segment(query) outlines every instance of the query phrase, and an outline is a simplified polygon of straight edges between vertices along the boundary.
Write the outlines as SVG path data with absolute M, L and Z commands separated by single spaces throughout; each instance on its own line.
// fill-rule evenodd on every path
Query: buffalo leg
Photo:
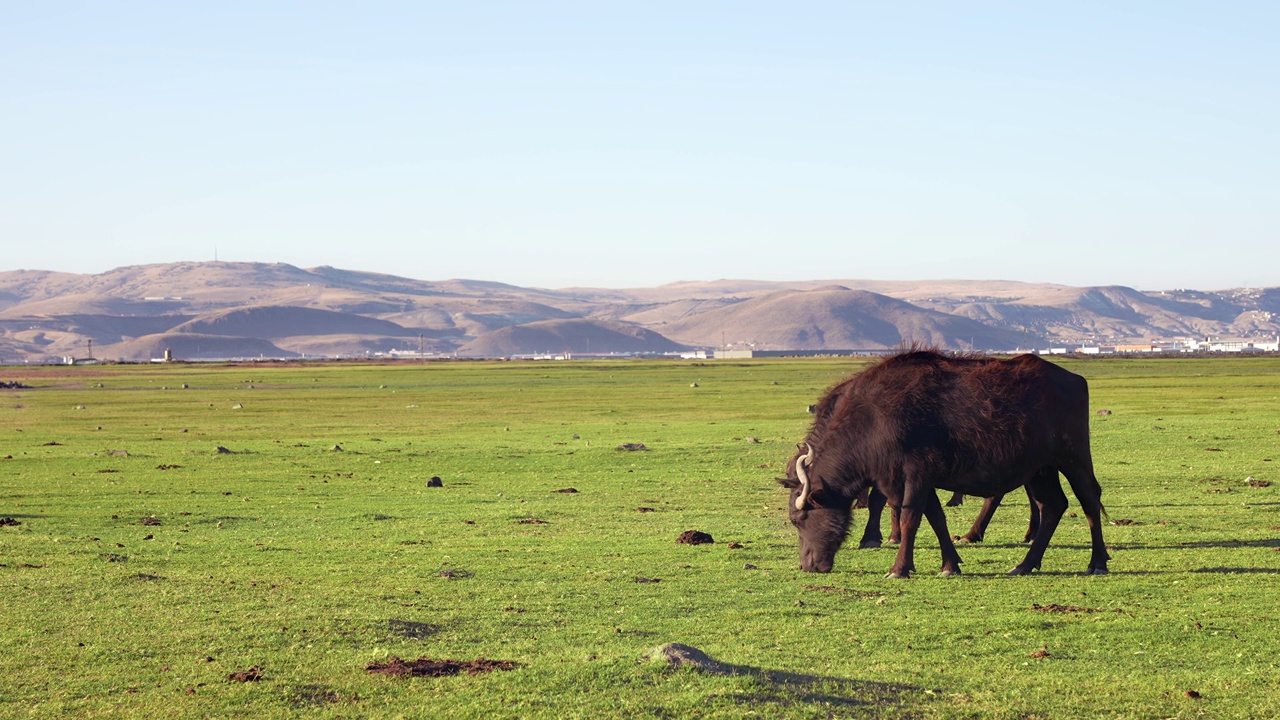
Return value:
M 883 510 L 887 502 L 887 498 L 877 490 L 873 488 L 867 498 L 868 517 L 862 538 L 859 544 L 860 549 L 876 548 L 881 547 L 883 539 L 880 527 Z
M 949 534 L 946 523 L 946 514 L 935 492 L 931 493 L 925 509 L 925 514 L 939 541 L 942 557 L 942 564 L 941 575 L 946 576 L 960 575 L 961 560 Z
M 943 562 L 941 575 L 948 576 L 960 574 L 960 566 L 961 560 L 947 530 L 945 513 L 935 491 L 931 489 L 925 491 L 908 491 L 899 510 L 897 519 L 902 539 L 896 561 L 886 577 L 897 578 L 907 578 L 911 572 L 915 571 L 914 560 L 914 544 L 922 515 L 927 518 L 935 534 L 939 539 Z
M 1103 539 L 1101 514 L 1104 510 L 1100 500 L 1101 490 L 1093 471 L 1091 460 L 1086 450 L 1078 465 L 1063 467 L 1063 473 L 1067 479 L 1088 520 L 1092 543 L 1091 559 L 1086 574 L 1108 574 L 1107 562 L 1110 558 Z M 1042 526 L 1045 519 L 1042 515 L 1041 520 Z
M 1027 484 L 1028 490 L 1033 503 L 1038 506 L 1040 522 L 1035 536 L 1024 560 L 1010 571 L 1009 575 L 1021 575 L 1028 574 L 1040 568 L 1044 552 L 1067 506 L 1067 500 L 1059 481 L 1057 468 L 1049 467 L 1037 471 Z
M 956 538 L 965 542 L 981 542 L 984 538 L 986 529 L 996 510 L 1000 505 L 1004 495 L 998 495 L 985 499 L 978 515 L 969 531 L 964 535 Z
M 1040 515 L 1038 506 L 1032 497 L 1029 489 L 1024 487 L 1027 492 L 1030 507 L 1028 528 L 1024 536 L 1023 543 L 1030 543 L 1038 532 L 1040 521 Z
M 964 499 L 964 494 L 959 492 L 953 492 L 952 496 L 946 503 L 946 507 L 951 507 L 962 506 Z
M 894 564 L 886 576 L 892 578 L 907 578 L 911 572 L 915 570 L 913 560 L 915 535 L 918 530 L 922 514 L 921 509 L 912 507 L 904 504 L 899 513 L 899 525 L 901 529 L 901 539 L 897 556 Z
M 980 542 L 984 540 L 986 530 L 996 510 L 1001 504 L 1003 496 L 996 496 L 985 499 L 982 507 L 970 530 L 965 535 L 955 538 L 965 542 Z M 1040 516 L 1038 506 L 1031 497 L 1030 489 L 1025 488 L 1029 502 L 1029 521 L 1028 528 L 1024 536 L 1023 543 L 1030 543 L 1035 536 L 1039 525 Z
M 897 526 L 901 536 L 899 550 L 894 564 L 886 576 L 893 578 L 906 578 L 915 570 L 914 561 L 914 545 L 919 526 L 931 500 L 934 504 L 938 504 L 936 493 L 932 487 L 926 486 L 922 488 L 908 479 L 905 485 L 905 490 L 898 508 Z

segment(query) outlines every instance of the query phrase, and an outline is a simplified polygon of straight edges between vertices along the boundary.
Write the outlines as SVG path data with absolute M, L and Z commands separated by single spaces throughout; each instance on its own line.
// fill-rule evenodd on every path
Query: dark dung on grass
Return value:
M 364 668 L 371 673 L 388 675 L 398 677 L 437 677 L 455 675 L 464 672 L 470 676 L 500 670 L 512 670 L 518 666 L 516 662 L 493 660 L 481 658 L 469 661 L 457 660 L 434 660 L 424 657 L 414 660 L 406 661 L 392 655 L 386 662 L 372 662 Z
M 689 530 L 682 533 L 677 539 L 677 543 L 694 545 L 705 544 L 710 544 L 714 543 L 714 539 L 710 534 L 694 530 Z
M 245 670 L 233 672 L 228 675 L 228 680 L 238 682 L 254 682 L 261 681 L 263 678 L 261 667 L 255 665 Z

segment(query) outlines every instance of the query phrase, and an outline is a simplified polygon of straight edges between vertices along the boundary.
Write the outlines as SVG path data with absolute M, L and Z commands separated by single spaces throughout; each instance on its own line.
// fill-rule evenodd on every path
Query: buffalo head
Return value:
M 779 479 L 779 483 L 792 489 L 788 505 L 790 520 L 799 533 L 801 569 L 810 572 L 830 572 L 833 566 L 834 558 L 844 541 L 849 528 L 852 512 L 852 499 L 838 492 L 829 492 L 814 469 L 815 451 L 811 446 L 801 444 L 796 454 L 788 464 L 786 477 Z

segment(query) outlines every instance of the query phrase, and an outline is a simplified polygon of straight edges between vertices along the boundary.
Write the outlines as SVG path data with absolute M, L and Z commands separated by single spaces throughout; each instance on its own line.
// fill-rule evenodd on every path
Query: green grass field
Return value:
M 912 580 L 884 579 L 896 549 L 842 550 L 830 575 L 799 573 L 797 539 L 784 510 L 786 494 L 774 481 L 811 422 L 804 407 L 860 363 L 850 360 L 717 362 L 459 363 L 392 365 L 6 367 L 0 377 L 32 388 L 0 391 L 0 514 L 21 524 L 0 527 L 0 717 L 492 718 L 570 717 L 1255 718 L 1280 716 L 1280 358 L 1062 361 L 1091 380 L 1092 408 L 1093 450 L 1110 520 L 1111 575 L 1086 578 L 1088 535 L 1083 516 L 1064 519 L 1037 575 L 1003 576 L 1022 557 L 1027 501 L 1012 494 L 981 544 L 960 547 L 965 575 L 941 579 L 934 536 L 923 529 Z M 390 657 L 514 661 L 515 669 L 435 678 L 387 677 L 365 669 Z M 669 641 L 693 645 L 733 668 L 724 675 L 668 668 L 641 655 Z M 953 534 L 965 530 L 979 507 L 973 500 L 947 512 Z M 714 545 L 676 544 L 686 529 L 711 533 Z M 228 676 L 257 666 L 261 680 L 241 683 Z

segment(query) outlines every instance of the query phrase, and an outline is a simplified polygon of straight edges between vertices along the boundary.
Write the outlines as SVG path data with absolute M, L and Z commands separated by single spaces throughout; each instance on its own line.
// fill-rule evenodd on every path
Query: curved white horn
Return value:
M 810 445 L 807 454 L 797 459 L 796 466 L 797 474 L 801 482 L 800 492 L 795 501 L 795 506 L 796 510 L 803 510 L 804 506 L 807 502 L 811 488 L 811 484 L 805 467 L 812 464 L 814 457 L 814 450 Z

